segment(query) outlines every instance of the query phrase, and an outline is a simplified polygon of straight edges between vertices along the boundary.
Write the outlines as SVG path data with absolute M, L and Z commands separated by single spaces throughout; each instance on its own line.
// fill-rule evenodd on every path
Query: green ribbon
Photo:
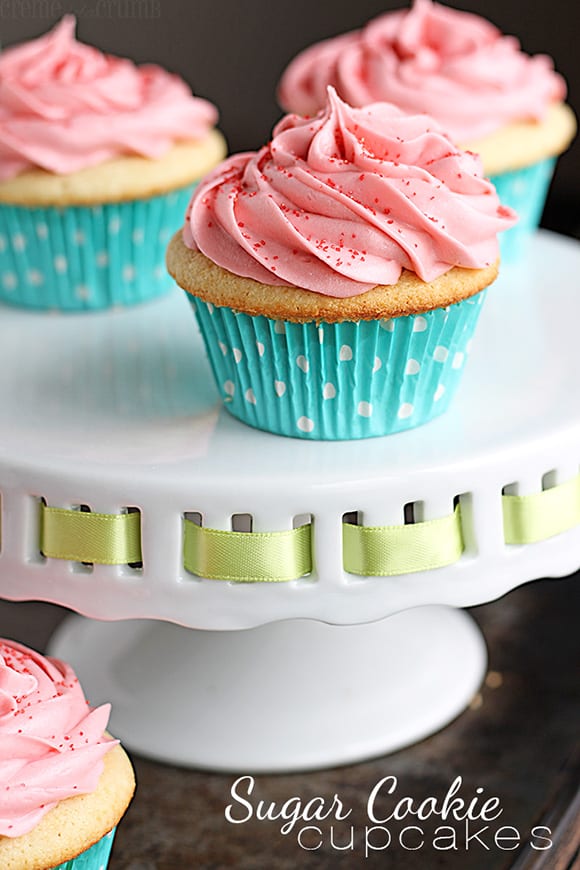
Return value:
M 548 489 L 539 493 L 525 496 L 502 495 L 504 534 L 506 544 L 522 545 L 541 541 L 557 535 L 575 526 L 580 524 L 580 474 L 566 483 Z
M 91 563 L 112 565 L 142 562 L 141 545 L 140 513 L 136 512 L 114 515 L 57 508 L 41 504 L 40 525 L 40 549 L 45 557 Z
M 263 533 L 224 531 L 201 527 L 186 518 L 184 522 L 184 565 L 187 571 L 203 578 L 242 582 L 280 582 L 294 580 L 312 572 L 311 541 L 311 525 L 305 525 L 293 530 Z
M 359 526 L 343 523 L 343 563 L 345 572 L 362 576 L 391 576 L 429 570 L 451 564 L 459 559 L 464 549 L 459 504 L 453 514 L 439 519 L 414 524 L 372 527 Z
M 184 523 L 184 567 L 191 573 L 204 578 L 240 582 L 282 582 L 297 579 L 312 572 L 312 525 L 305 525 L 293 530 L 263 533 L 223 531 L 201 527 L 186 519 Z M 371 527 L 343 523 L 343 565 L 347 573 L 363 576 L 392 576 L 430 570 L 451 564 L 459 559 L 464 549 L 459 504 L 450 516 L 415 524 Z M 56 508 L 41 504 L 40 525 L 40 550 L 48 558 L 111 565 L 142 562 L 140 513 L 136 512 L 114 515 Z M 580 474 L 570 481 L 536 494 L 524 496 L 504 495 L 502 500 L 505 543 L 519 545 L 532 543 L 552 537 L 580 524 Z

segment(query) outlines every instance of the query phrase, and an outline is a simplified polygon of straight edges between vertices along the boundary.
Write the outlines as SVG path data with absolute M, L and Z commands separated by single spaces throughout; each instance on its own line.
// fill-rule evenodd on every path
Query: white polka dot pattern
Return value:
M 44 282 L 44 276 L 39 270 L 35 269 L 30 269 L 27 273 L 27 279 L 30 284 L 35 287 L 40 287 Z
M 2 277 L 2 283 L 5 289 L 9 291 L 13 291 L 17 287 L 18 283 L 17 277 L 14 273 L 10 272 L 5 272 Z
M 414 406 L 410 403 L 404 403 L 399 407 L 397 416 L 402 420 L 409 418 L 413 414 Z
M 314 421 L 307 417 L 303 416 L 297 420 L 297 426 L 299 430 L 306 433 L 310 433 L 314 430 L 315 426 Z
M 36 309 L 53 310 L 94 310 L 133 304 L 154 298 L 170 290 L 173 285 L 164 265 L 166 242 L 181 223 L 191 192 L 189 188 L 149 199 L 90 207 L 50 208 L 28 208 L 0 204 L 0 302 Z
M 402 431 L 422 424 L 446 410 L 465 368 L 467 350 L 480 310 L 480 304 L 459 303 L 448 308 L 388 321 L 329 324 L 278 322 L 262 317 L 253 317 L 222 307 L 209 310 L 207 304 L 189 297 L 195 309 L 211 363 L 222 395 L 227 397 L 227 409 L 245 422 L 271 432 L 297 437 L 329 440 L 372 437 Z M 227 383 L 237 388 L 228 392 Z

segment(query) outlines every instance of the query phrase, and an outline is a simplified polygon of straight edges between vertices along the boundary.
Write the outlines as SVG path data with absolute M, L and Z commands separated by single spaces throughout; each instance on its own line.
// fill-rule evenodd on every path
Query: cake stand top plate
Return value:
M 253 430 L 229 416 L 218 399 L 196 324 L 185 296 L 177 289 L 162 300 L 133 309 L 86 315 L 39 314 L 3 307 L 0 322 L 0 494 L 18 537 L 18 522 L 27 523 L 21 500 L 45 498 L 50 505 L 89 504 L 93 510 L 111 512 L 134 505 L 151 518 L 144 525 L 144 537 L 165 536 L 136 580 L 121 569 L 95 565 L 101 596 L 72 588 L 68 566 L 37 563 L 30 556 L 30 540 L 12 545 L 5 533 L 0 563 L 0 594 L 12 598 L 46 598 L 101 617 L 153 616 L 208 628 L 242 627 L 291 616 L 309 616 L 336 622 L 364 622 L 419 603 L 473 604 L 497 596 L 517 584 L 545 573 L 566 574 L 580 565 L 580 541 L 576 529 L 559 536 L 559 548 L 552 543 L 507 550 L 499 538 L 502 487 L 515 483 L 520 493 L 538 491 L 547 472 L 562 481 L 577 475 L 580 458 L 580 395 L 576 357 L 580 316 L 580 244 L 542 231 L 535 240 L 525 264 L 505 268 L 488 294 L 459 393 L 447 414 L 418 429 L 388 437 L 354 442 L 312 442 L 280 437 Z M 243 589 L 214 581 L 187 582 L 177 552 L 183 513 L 200 512 L 207 526 L 229 530 L 233 514 L 252 514 L 255 530 L 283 530 L 302 514 L 314 517 L 317 540 L 317 573 L 310 578 L 275 587 L 251 584 Z M 455 496 L 468 493 L 473 498 L 477 540 L 458 566 L 405 578 L 359 579 L 342 572 L 340 532 L 343 513 L 359 510 L 367 526 L 402 522 L 404 504 L 421 501 L 426 519 L 449 514 Z

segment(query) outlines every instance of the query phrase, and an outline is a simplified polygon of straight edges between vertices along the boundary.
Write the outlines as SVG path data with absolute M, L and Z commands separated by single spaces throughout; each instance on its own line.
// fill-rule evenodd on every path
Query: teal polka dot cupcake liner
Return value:
M 137 304 L 159 296 L 173 287 L 165 268 L 165 250 L 170 237 L 181 224 L 193 189 L 189 186 L 163 195 L 141 200 L 90 206 L 34 208 L 0 204 L 0 302 L 39 310 L 88 311 Z
M 116 829 L 114 829 L 102 838 L 90 848 L 80 854 L 75 858 L 58 865 L 52 870 L 106 870 L 112 848 L 115 833 Z
M 490 179 L 495 186 L 502 204 L 512 207 L 518 213 L 518 223 L 500 236 L 500 249 L 503 264 L 515 263 L 525 255 L 531 237 L 539 225 L 556 163 L 556 158 L 550 158 L 521 169 L 496 175 L 491 175 Z
M 316 440 L 352 440 L 387 435 L 422 425 L 446 410 L 460 381 L 485 292 L 481 292 L 470 299 L 425 313 L 386 320 L 318 324 L 314 322 L 302 324 L 272 320 L 264 316 L 250 316 L 188 296 L 194 307 L 218 388 L 228 412 L 250 426 L 285 436 Z

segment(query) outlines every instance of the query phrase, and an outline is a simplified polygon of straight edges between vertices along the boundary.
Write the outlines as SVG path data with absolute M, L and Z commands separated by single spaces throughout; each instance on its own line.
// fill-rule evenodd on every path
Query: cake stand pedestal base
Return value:
M 216 771 L 249 773 L 299 771 L 356 762 L 402 748 L 445 726 L 465 708 L 482 681 L 487 660 L 484 640 L 474 621 L 465 612 L 438 605 L 407 610 L 376 623 L 351 626 L 334 626 L 307 620 L 290 620 L 243 631 L 200 631 L 156 621 L 97 622 L 78 616 L 69 617 L 54 636 L 49 653 L 72 663 L 92 705 L 111 700 L 113 707 L 110 729 L 130 750 L 166 762 Z

